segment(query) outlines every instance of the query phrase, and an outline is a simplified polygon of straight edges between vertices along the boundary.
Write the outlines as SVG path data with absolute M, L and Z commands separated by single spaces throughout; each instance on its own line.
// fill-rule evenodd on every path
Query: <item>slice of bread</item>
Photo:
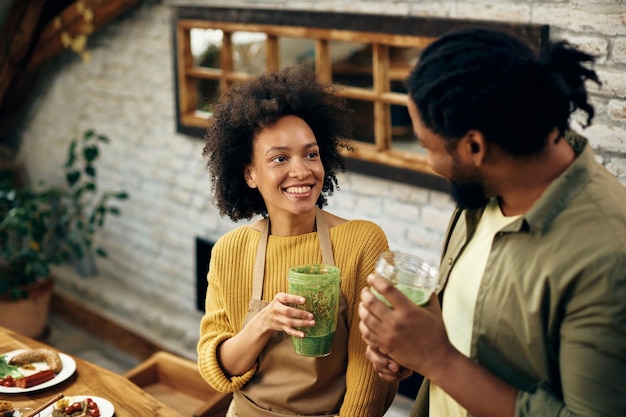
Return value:
M 0 400 L 0 416 L 4 416 L 6 413 L 14 411 L 14 409 L 13 405 L 11 401 Z

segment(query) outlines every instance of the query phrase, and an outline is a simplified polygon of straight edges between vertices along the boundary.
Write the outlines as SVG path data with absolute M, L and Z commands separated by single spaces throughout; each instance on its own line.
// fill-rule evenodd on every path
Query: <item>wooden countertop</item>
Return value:
M 77 357 L 72 356 L 77 366 L 76 370 L 72 376 L 57 385 L 38 391 L 23 393 L 0 393 L 0 400 L 7 400 L 12 402 L 16 408 L 28 407 L 34 409 L 62 392 L 65 396 L 88 395 L 105 398 L 113 404 L 116 417 L 158 416 L 163 417 L 180 417 L 180 414 L 159 401 L 123 376 L 115 373 Z M 22 348 L 51 347 L 43 343 L 19 334 L 0 326 L 0 354 Z

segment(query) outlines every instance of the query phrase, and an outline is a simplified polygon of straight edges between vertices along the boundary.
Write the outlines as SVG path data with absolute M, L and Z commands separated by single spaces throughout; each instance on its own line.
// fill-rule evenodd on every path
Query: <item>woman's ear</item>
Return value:
M 254 179 L 254 176 L 252 170 L 249 165 L 244 168 L 244 177 L 246 181 L 246 182 L 250 188 L 256 188 L 258 187 Z

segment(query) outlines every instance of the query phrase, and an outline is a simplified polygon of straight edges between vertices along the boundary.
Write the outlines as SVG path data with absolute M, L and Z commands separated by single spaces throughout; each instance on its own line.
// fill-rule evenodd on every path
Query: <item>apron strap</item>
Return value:
M 324 217 L 322 210 L 318 207 L 316 207 L 316 226 L 322 254 L 322 259 L 324 264 L 334 266 L 334 260 L 331 243 L 329 235 L 329 231 L 328 226 Z
M 253 285 L 252 300 L 261 300 L 262 296 L 264 276 L 265 258 L 269 233 L 269 218 L 267 218 L 264 225 L 257 249 L 253 277 Z M 334 260 L 328 226 L 325 220 L 323 212 L 319 207 L 316 207 L 316 226 L 322 254 L 322 260 L 324 264 L 330 265 L 334 266 Z
M 266 250 L 269 233 L 269 218 L 266 218 L 262 233 L 258 244 L 253 276 L 253 285 L 252 300 L 262 300 L 263 282 Z

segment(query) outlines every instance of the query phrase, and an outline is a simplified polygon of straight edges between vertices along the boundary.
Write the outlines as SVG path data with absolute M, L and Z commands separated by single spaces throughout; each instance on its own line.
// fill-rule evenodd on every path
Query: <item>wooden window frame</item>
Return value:
M 390 47 L 423 47 L 448 31 L 464 27 L 479 27 L 505 31 L 517 35 L 538 49 L 549 39 L 549 27 L 545 25 L 392 15 L 379 15 L 314 11 L 207 7 L 175 7 L 172 15 L 176 100 L 177 132 L 202 138 L 210 120 L 197 114 L 196 81 L 202 79 L 218 80 L 220 88 L 227 88 L 235 81 L 247 78 L 247 74 L 233 71 L 231 34 L 235 32 L 259 32 L 267 34 L 265 69 L 276 70 L 280 64 L 278 41 L 280 37 L 313 39 L 315 46 L 315 69 L 322 81 L 329 82 L 333 79 L 328 44 L 332 41 L 361 42 L 371 45 L 373 89 L 341 86 L 339 94 L 347 98 L 373 102 L 374 109 L 374 144 L 353 140 L 356 151 L 344 153 L 348 170 L 377 177 L 441 191 L 449 190 L 448 182 L 428 168 L 425 155 L 391 148 L 391 128 L 390 105 L 406 106 L 407 94 L 389 91 L 391 69 L 388 51 Z M 219 29 L 224 32 L 220 54 L 220 68 L 194 67 L 190 44 L 190 32 L 191 28 Z M 411 68 L 407 66 L 393 77 L 407 76 Z

